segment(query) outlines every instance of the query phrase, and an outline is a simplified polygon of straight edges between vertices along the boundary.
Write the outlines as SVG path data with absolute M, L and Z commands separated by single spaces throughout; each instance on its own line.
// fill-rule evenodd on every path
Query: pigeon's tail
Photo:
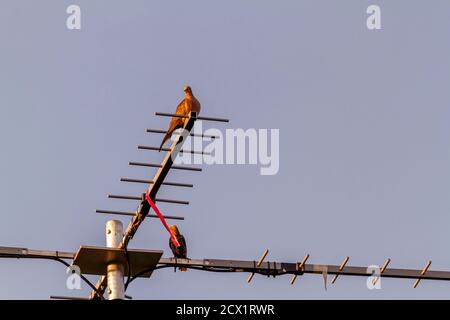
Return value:
M 161 151 L 163 146 L 168 139 L 170 138 L 171 134 L 170 132 L 167 132 L 163 139 L 159 149 L 159 153 Z

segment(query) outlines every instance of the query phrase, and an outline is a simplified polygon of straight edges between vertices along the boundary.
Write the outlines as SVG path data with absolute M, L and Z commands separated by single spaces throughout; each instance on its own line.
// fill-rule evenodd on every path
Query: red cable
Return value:
M 149 195 L 150 188 L 149 190 L 148 188 L 146 195 L 146 199 L 147 201 L 158 216 L 163 224 L 165 228 L 166 228 L 170 235 L 171 239 L 173 243 L 177 248 L 181 246 L 180 245 L 176 237 L 172 231 L 169 227 L 164 217 L 155 204 L 151 199 Z

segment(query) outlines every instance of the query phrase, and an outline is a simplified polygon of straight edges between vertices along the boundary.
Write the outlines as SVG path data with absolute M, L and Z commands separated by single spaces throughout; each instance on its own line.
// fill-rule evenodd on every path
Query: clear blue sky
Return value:
M 128 167 L 128 160 L 160 162 L 162 154 L 136 150 L 137 144 L 158 145 L 162 136 L 145 134 L 146 127 L 165 128 L 169 119 L 153 117 L 155 111 L 172 112 L 183 96 L 182 84 L 190 84 L 203 105 L 202 114 L 229 118 L 233 121 L 221 128 L 280 128 L 280 172 L 274 176 L 260 176 L 257 166 L 205 166 L 202 173 L 172 172 L 170 180 L 195 183 L 193 190 L 163 187 L 160 196 L 191 201 L 191 206 L 161 205 L 164 212 L 187 217 L 179 225 L 187 239 L 191 258 L 257 259 L 266 248 L 271 249 L 268 259 L 295 262 L 310 252 L 310 263 L 339 264 L 347 254 L 352 265 L 382 264 L 386 257 L 392 258 L 391 267 L 422 268 L 428 259 L 433 259 L 432 270 L 450 270 L 450 90 L 450 2 L 444 0 L 426 1 L 260 1 L 137 1 L 113 0 L 34 1 L 2 0 L 0 4 L 0 245 L 70 251 L 76 251 L 80 245 L 105 245 L 105 216 L 94 213 L 97 208 L 133 211 L 137 204 L 106 199 L 107 193 L 140 194 L 145 186 L 122 184 L 119 177 L 152 178 L 155 170 Z M 382 290 L 368 291 L 364 278 L 342 278 L 325 293 L 320 276 L 302 276 L 294 287 L 289 285 L 289 276 L 272 279 L 256 276 L 251 286 L 246 283 L 246 274 L 214 274 L 195 271 L 174 274 L 172 269 L 156 272 L 150 280 L 135 281 L 127 293 L 140 299 L 199 298 L 324 299 L 450 298 L 450 283 L 425 281 L 414 291 L 409 280 L 382 280 Z M 89 287 L 75 293 L 65 289 L 65 268 L 50 261 L 0 260 L 0 298 L 46 299 L 51 295 L 87 295 Z M 158 220 L 147 219 L 130 246 L 134 248 L 163 249 L 169 256 L 168 237 Z M 382 31 L 369 31 L 366 27 L 366 6 L 376 3 L 382 7 Z M 69 32 L 66 27 L 66 7 L 77 3 L 82 9 L 82 30 Z

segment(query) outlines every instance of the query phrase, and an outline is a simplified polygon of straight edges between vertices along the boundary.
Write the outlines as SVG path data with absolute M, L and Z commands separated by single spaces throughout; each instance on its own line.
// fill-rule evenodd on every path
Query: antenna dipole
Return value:
M 169 171 L 172 167 L 173 163 L 185 141 L 185 137 L 182 135 L 178 135 L 175 139 L 165 157 L 161 165 L 157 165 L 158 169 L 147 190 L 149 196 L 152 201 L 155 201 L 156 196 Z M 127 247 L 129 242 L 137 231 L 139 227 L 150 211 L 150 205 L 144 200 L 129 224 L 121 241 L 119 248 L 123 249 Z M 97 290 L 91 292 L 91 298 L 95 298 L 99 293 L 104 293 L 107 285 L 107 279 L 103 275 L 97 282 L 96 286 Z M 189 116 L 185 117 L 189 119 L 184 123 L 183 132 L 190 132 L 197 118 L 197 114 L 195 112 L 191 112 Z

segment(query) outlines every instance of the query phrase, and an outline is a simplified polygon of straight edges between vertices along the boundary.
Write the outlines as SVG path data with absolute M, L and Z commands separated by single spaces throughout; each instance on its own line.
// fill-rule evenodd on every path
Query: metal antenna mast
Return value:
M 172 144 L 163 161 L 152 180 L 154 182 L 149 185 L 147 191 L 150 197 L 154 202 L 156 199 L 156 195 L 164 181 L 169 171 L 172 167 L 174 160 L 177 156 L 179 151 L 184 143 L 185 139 L 184 135 L 179 135 Z M 119 245 L 118 248 L 123 249 L 127 247 L 129 242 L 137 231 L 139 227 L 149 213 L 150 207 L 147 201 L 142 201 L 140 207 L 139 207 L 127 228 Z M 93 291 L 91 294 L 91 298 L 97 297 L 99 292 L 102 293 L 105 291 L 107 283 L 107 278 L 103 276 L 99 279 L 96 285 L 97 290 Z M 192 112 L 187 122 L 184 123 L 183 131 L 189 133 L 193 127 L 197 114 Z

